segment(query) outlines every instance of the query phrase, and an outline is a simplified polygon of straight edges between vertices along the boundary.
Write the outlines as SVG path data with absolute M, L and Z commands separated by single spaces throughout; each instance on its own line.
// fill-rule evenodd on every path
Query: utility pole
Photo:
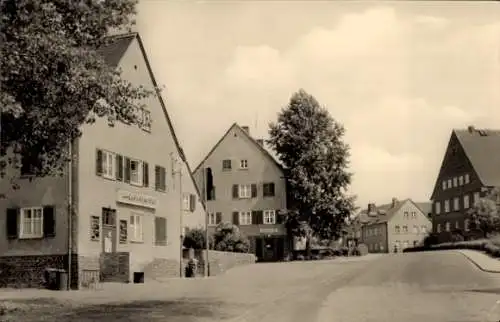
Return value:
M 209 236 L 208 229 L 209 221 L 208 214 L 207 195 L 208 191 L 207 186 L 207 168 L 203 166 L 203 191 L 202 202 L 204 206 L 205 212 L 205 248 L 204 271 L 204 275 L 205 277 L 209 277 L 209 262 L 208 264 L 209 258 Z

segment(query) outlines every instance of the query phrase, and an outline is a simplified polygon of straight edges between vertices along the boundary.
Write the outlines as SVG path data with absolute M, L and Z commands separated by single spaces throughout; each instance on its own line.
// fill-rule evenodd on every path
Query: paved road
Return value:
M 140 286 L 127 286 L 103 292 L 96 296 L 71 295 L 75 297 L 64 305 L 48 302 L 40 309 L 16 319 L 26 321 L 170 321 L 196 321 L 301 322 L 305 321 L 332 322 L 402 322 L 480 322 L 500 321 L 500 304 L 498 308 L 494 305 L 500 297 L 500 274 L 483 273 L 460 254 L 452 252 L 421 253 L 375 256 L 327 261 L 262 264 L 234 269 L 215 279 L 163 284 L 147 284 Z M 118 297 L 117 303 L 108 303 L 113 296 Z

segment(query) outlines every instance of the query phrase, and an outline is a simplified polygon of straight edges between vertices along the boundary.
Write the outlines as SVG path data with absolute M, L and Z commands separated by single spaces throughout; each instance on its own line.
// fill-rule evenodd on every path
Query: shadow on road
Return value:
M 95 321 L 167 321 L 172 322 L 179 321 L 195 321 L 201 317 L 212 319 L 216 321 L 225 319 L 231 316 L 222 312 L 221 308 L 224 303 L 214 301 L 194 299 L 183 299 L 171 301 L 164 301 L 156 300 L 127 302 L 114 304 L 106 304 L 90 305 L 75 307 L 71 307 L 71 304 L 64 304 L 54 300 L 42 299 L 15 301 L 14 303 L 21 307 L 28 305 L 31 310 L 15 310 L 0 318 L 0 321 L 52 321 L 63 322 L 78 321 L 80 322 Z M 35 306 L 37 310 L 32 310 Z

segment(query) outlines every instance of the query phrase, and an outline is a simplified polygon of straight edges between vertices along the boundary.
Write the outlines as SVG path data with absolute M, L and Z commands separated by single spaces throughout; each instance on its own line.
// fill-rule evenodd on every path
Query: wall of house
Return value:
M 379 223 L 363 226 L 362 231 L 363 240 L 362 241 L 367 247 L 370 253 L 387 253 L 387 234 L 386 223 Z
M 426 236 L 431 232 L 432 224 L 426 215 L 411 201 L 406 201 L 388 223 L 388 246 L 390 252 L 394 252 L 395 245 L 401 252 L 404 247 L 413 247 L 413 245 L 421 244 Z M 400 226 L 400 233 L 396 232 L 396 226 Z M 407 232 L 404 231 L 404 226 L 407 226 Z M 412 213 L 415 213 L 415 218 L 412 217 Z M 404 216 L 406 212 L 409 216 Z M 421 229 L 425 226 L 425 230 Z M 415 225 L 417 228 L 413 229 Z
M 205 222 L 205 211 L 202 202 L 201 196 L 199 196 L 194 181 L 189 174 L 189 169 L 185 163 L 183 168 L 182 185 L 182 189 L 184 194 L 188 196 L 193 194 L 195 201 L 193 212 L 189 208 L 189 204 L 184 205 L 184 210 L 182 218 L 182 226 L 188 229 L 199 228 L 204 228 L 206 223 Z
M 78 170 L 80 192 L 77 213 L 79 220 L 78 253 L 83 263 L 93 263 L 102 250 L 102 237 L 97 241 L 92 241 L 90 237 L 91 216 L 97 216 L 101 219 L 102 207 L 108 207 L 117 210 L 117 224 L 125 220 L 129 229 L 128 239 L 123 243 L 117 242 L 117 252 L 130 252 L 130 275 L 135 271 L 140 271 L 157 259 L 180 264 L 181 260 L 180 228 L 181 206 L 181 194 L 178 174 L 173 171 L 176 167 L 173 161 L 179 157 L 174 141 L 158 98 L 154 94 L 145 100 L 146 107 L 151 112 L 152 124 L 150 133 L 142 130 L 135 126 L 130 126 L 119 123 L 110 128 L 105 120 L 99 119 L 96 123 L 84 127 L 79 149 L 80 163 Z M 96 149 L 108 150 L 130 158 L 135 158 L 149 163 L 149 187 L 139 187 L 128 183 L 107 179 L 96 175 Z M 153 85 L 137 41 L 135 39 L 119 64 L 123 71 L 122 76 L 136 85 L 143 85 L 152 89 Z M 157 201 L 157 206 L 151 207 L 135 206 L 118 202 L 118 191 L 146 196 Z M 154 242 L 155 230 L 155 216 L 167 218 L 167 245 L 156 246 Z M 143 219 L 143 238 L 141 242 L 130 240 L 130 215 L 133 213 L 141 214 Z M 155 165 L 166 167 L 166 192 L 161 192 L 155 190 Z

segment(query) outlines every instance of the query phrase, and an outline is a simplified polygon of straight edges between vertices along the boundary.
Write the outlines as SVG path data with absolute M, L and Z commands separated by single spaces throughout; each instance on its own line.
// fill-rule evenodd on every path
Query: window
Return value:
M 116 210 L 108 208 L 102 208 L 102 219 L 103 225 L 110 226 L 114 226 L 116 223 Z
M 247 185 L 239 185 L 239 198 L 251 198 L 251 185 L 249 184 L 245 184 Z
M 448 213 L 450 210 L 450 204 L 449 200 L 445 200 L 444 202 L 444 206 L 445 210 L 444 208 L 445 213 Z
M 439 233 L 441 232 L 441 224 L 437 224 L 436 227 L 436 232 Z
M 408 227 L 409 226 L 405 225 L 403 227 L 403 233 L 408 233 Z
M 427 233 L 427 227 L 424 225 L 423 224 L 420 228 L 420 232 L 423 234 Z
M 244 159 L 245 160 L 240 160 L 240 169 L 248 169 L 248 160 Z
M 216 213 L 209 213 L 208 216 L 208 225 L 211 225 L 212 226 L 217 224 L 216 217 Z
M 128 235 L 127 222 L 126 220 L 120 220 L 119 225 L 119 243 L 122 244 L 126 244 L 128 239 Z
M 465 174 L 464 179 L 464 183 L 467 184 L 471 181 L 470 180 L 469 174 Z
M 239 212 L 239 224 L 242 225 L 251 225 L 252 223 L 252 219 L 251 212 L 249 211 L 245 211 L 243 212 Z
M 403 245 L 403 249 L 404 249 L 408 248 L 409 244 L 409 241 L 407 240 L 405 241 L 404 241 Z
M 167 245 L 167 219 L 163 217 L 155 217 L 155 245 L 158 246 L 163 246 Z M 183 235 L 185 236 L 185 232 Z
M 130 164 L 129 168 L 130 174 L 130 183 L 136 185 L 142 186 L 143 182 L 143 176 L 142 161 L 136 160 L 130 160 Z
M 464 229 L 465 231 L 469 231 L 470 229 L 470 221 L 469 219 L 465 219 L 464 222 Z
M 464 195 L 463 198 L 463 208 L 466 209 L 470 207 L 470 204 L 469 195 Z
M 102 151 L 102 176 L 109 179 L 115 179 L 116 170 L 115 169 L 115 154 L 111 152 L 107 151 Z
M 451 227 L 449 226 L 451 226 L 449 222 L 446 222 L 445 225 L 445 231 L 448 232 L 450 231 Z
M 453 200 L 453 207 L 455 211 L 459 210 L 459 198 L 457 197 L 456 196 Z
M 90 237 L 91 241 L 99 241 L 100 239 L 100 218 L 97 216 L 91 216 L 90 229 Z
M 442 182 L 442 189 L 445 190 L 447 189 L 447 182 L 448 181 L 444 180 Z
M 264 211 L 263 222 L 265 224 L 274 224 L 276 223 L 276 219 L 275 210 L 266 210 Z
M 436 214 L 440 214 L 441 212 L 441 206 L 440 202 L 435 202 L 435 212 Z
M 448 179 L 448 188 L 451 188 L 452 186 L 452 179 Z
M 227 159 L 222 161 L 222 165 L 223 171 L 230 171 L 232 167 L 231 160 L 229 159 Z
M 412 219 L 416 219 L 416 212 L 411 212 L 411 217 Z
M 400 232 L 400 227 L 401 226 L 397 225 L 395 227 L 395 233 L 399 234 Z
M 43 208 L 39 207 L 35 207 L 31 208 L 22 208 L 20 214 L 21 218 L 20 219 L 20 229 L 19 238 L 23 239 L 36 238 L 42 238 L 44 233 L 43 228 Z
M 453 187 L 457 187 L 458 185 L 458 181 L 457 177 L 454 177 L 453 180 Z
M 155 168 L 155 190 L 160 191 L 166 191 L 166 168 L 158 165 L 156 165 Z
M 455 229 L 460 229 L 460 226 L 459 221 L 456 221 L 455 224 Z
M 473 202 L 475 205 L 478 201 L 479 202 L 480 197 L 480 193 L 479 192 L 475 192 L 473 196 Z
M 413 232 L 414 234 L 418 234 L 419 232 L 419 227 L 416 225 L 414 225 L 413 228 Z
M 459 186 L 462 186 L 464 183 L 464 177 L 463 176 L 459 176 L 458 180 Z
M 404 212 L 404 219 L 408 219 L 409 217 L 409 213 L 408 212 Z
M 151 113 L 150 111 L 143 108 L 139 108 L 138 111 L 138 116 L 139 126 L 141 129 L 146 131 L 149 132 L 151 131 L 151 126 L 152 122 Z
M 275 196 L 275 184 L 273 183 L 264 183 L 263 186 L 263 196 L 266 197 L 271 197 Z
M 190 209 L 190 195 L 185 193 L 184 192 L 182 202 L 183 204 L 183 208 L 181 208 L 185 211 L 189 211 Z
M 140 242 L 144 241 L 143 240 L 143 216 L 139 214 L 132 214 L 130 217 L 130 222 L 129 220 L 130 228 L 130 237 L 131 241 Z

